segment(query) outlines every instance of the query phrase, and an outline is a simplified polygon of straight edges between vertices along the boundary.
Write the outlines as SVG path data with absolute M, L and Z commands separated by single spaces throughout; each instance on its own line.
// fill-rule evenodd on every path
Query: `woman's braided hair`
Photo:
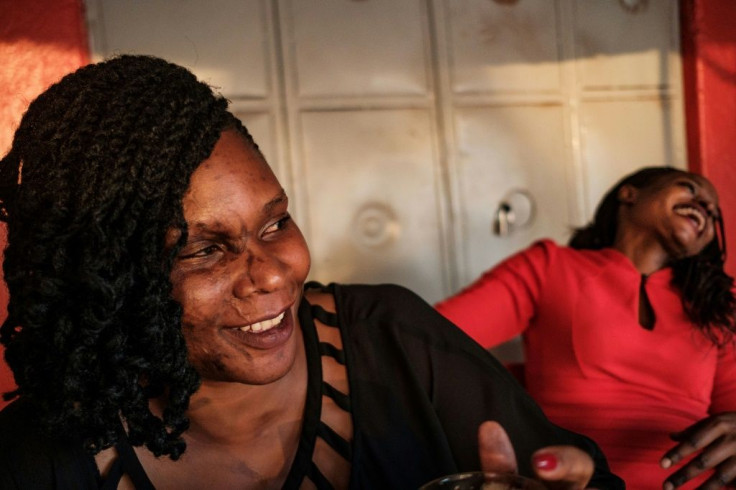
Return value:
M 170 270 L 173 258 L 187 236 L 180 203 L 197 166 L 209 156 L 223 129 L 236 128 L 257 148 L 243 126 L 228 111 L 227 102 L 184 68 L 154 57 L 125 55 L 79 69 L 49 88 L 30 105 L 15 134 L 11 151 L 0 161 L 0 218 L 7 223 L 8 241 L 3 267 L 10 294 L 8 317 L 0 329 L 0 340 L 6 347 L 6 357 L 19 387 L 5 399 L 20 395 L 31 400 L 39 412 L 43 428 L 55 434 L 80 436 L 88 449 L 95 453 L 117 442 L 121 416 L 125 420 L 131 444 L 147 446 L 156 455 L 168 455 L 175 460 L 186 448 L 181 436 L 189 424 L 185 414 L 190 397 L 199 387 L 199 377 L 187 360 L 187 351 L 180 328 L 181 308 L 171 298 Z M 165 235 L 172 226 L 183 230 L 178 246 L 164 253 Z M 163 396 L 167 403 L 161 418 L 149 409 L 149 398 Z
M 682 292 L 682 302 L 686 313 L 692 322 L 717 344 L 730 340 L 736 332 L 736 299 L 733 292 L 734 279 L 724 271 L 726 248 L 722 217 L 719 210 L 716 220 L 716 237 L 697 255 L 676 260 L 672 263 L 673 275 L 672 284 Z M 626 176 L 610 189 L 600 202 L 591 223 L 587 226 L 575 230 L 568 245 L 577 249 L 600 249 L 612 246 L 617 234 L 619 202 L 618 193 L 623 186 L 630 185 L 636 188 L 646 188 L 658 182 L 661 178 L 677 173 L 688 175 L 684 171 L 669 167 L 645 167 Z

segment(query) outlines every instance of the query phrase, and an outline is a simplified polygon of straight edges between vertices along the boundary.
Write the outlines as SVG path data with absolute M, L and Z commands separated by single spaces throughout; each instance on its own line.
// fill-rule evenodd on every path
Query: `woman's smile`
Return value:
M 692 222 L 698 235 L 704 231 L 708 218 L 706 213 L 701 206 L 690 204 L 678 204 L 674 209 L 675 213 L 686 218 Z
M 246 332 L 255 332 L 253 333 L 265 332 L 271 329 L 275 326 L 280 324 L 284 317 L 284 311 L 275 317 L 240 327 L 238 327 L 241 331 Z
M 239 342 L 249 347 L 265 350 L 277 348 L 284 344 L 292 335 L 294 327 L 294 321 L 290 310 L 286 310 L 274 317 L 251 324 L 238 327 L 230 327 L 222 329 L 225 333 L 233 338 L 235 342 Z

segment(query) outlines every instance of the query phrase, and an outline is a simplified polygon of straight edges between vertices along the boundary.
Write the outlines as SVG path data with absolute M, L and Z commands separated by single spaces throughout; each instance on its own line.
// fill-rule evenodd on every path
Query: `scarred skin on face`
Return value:
M 298 228 L 288 215 L 288 199 L 269 166 L 244 138 L 234 131 L 225 131 L 210 156 L 193 174 L 189 189 L 183 199 L 183 212 L 188 228 L 188 240 L 177 256 L 171 275 L 174 297 L 183 307 L 182 327 L 192 363 L 204 380 L 231 381 L 249 384 L 264 384 L 282 378 L 293 365 L 296 351 L 301 342 L 296 315 L 302 289 L 310 264 L 307 246 Z M 169 243 L 176 242 L 178 232 L 171 232 Z

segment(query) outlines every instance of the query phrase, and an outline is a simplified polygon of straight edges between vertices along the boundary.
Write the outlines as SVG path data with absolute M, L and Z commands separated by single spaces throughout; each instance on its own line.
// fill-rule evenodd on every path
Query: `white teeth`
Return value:
M 697 222 L 697 231 L 700 232 L 705 228 L 706 223 L 706 219 L 703 215 L 698 209 L 688 206 L 684 206 L 675 209 L 676 213 L 682 216 L 694 218 Z
M 241 331 L 246 332 L 252 331 L 253 332 L 261 332 L 266 331 L 272 328 L 280 323 L 284 317 L 285 312 L 283 312 L 277 316 L 273 318 L 254 323 L 254 324 L 244 326 L 239 328 Z

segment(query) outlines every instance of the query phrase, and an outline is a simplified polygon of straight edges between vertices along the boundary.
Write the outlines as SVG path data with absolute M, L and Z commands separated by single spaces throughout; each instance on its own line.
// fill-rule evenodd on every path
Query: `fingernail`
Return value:
M 672 465 L 672 461 L 668 458 L 663 458 L 660 462 L 660 466 L 665 469 L 667 469 L 671 467 Z
M 535 467 L 541 470 L 546 471 L 552 471 L 557 467 L 558 463 L 558 459 L 554 454 L 550 453 L 541 453 L 533 456 L 533 463 Z
M 667 481 L 666 481 L 663 486 L 663 490 L 674 490 L 675 487 L 674 486 L 671 482 Z

